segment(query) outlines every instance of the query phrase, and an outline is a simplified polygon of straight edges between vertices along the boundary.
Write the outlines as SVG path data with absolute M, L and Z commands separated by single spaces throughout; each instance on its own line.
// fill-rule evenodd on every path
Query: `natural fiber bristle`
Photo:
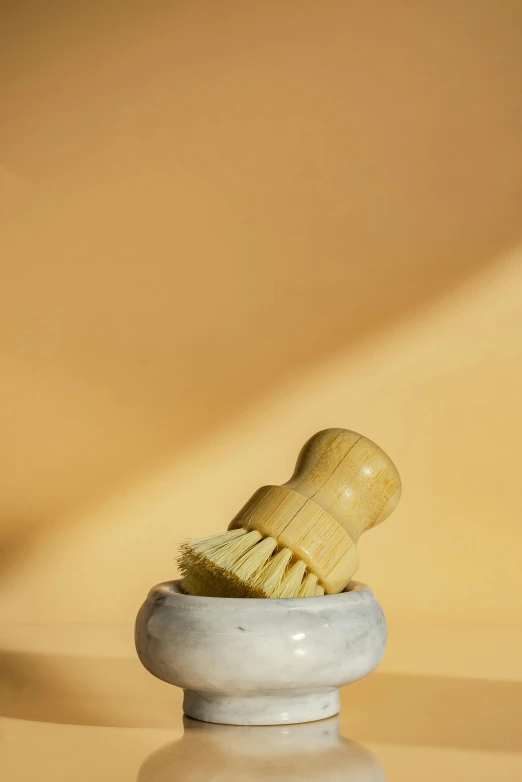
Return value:
M 182 546 L 178 562 L 182 578 L 182 586 L 189 594 L 230 597 L 249 597 L 249 590 L 247 583 L 249 576 L 263 566 L 276 548 L 276 541 L 272 538 L 263 539 L 261 533 L 255 530 L 249 532 L 243 529 L 238 529 L 194 541 L 190 541 Z
M 287 568 L 292 558 L 292 551 L 287 548 L 282 548 L 275 556 L 271 557 L 261 570 L 256 575 L 251 586 L 253 591 L 263 597 L 276 597 L 280 586 L 286 573 Z
M 249 582 L 272 555 L 277 545 L 274 538 L 269 537 L 261 540 L 241 557 L 236 563 L 231 564 L 231 569 L 236 577 L 243 582 Z
M 271 537 L 264 537 L 256 530 L 248 531 L 241 528 L 185 543 L 182 547 L 178 562 L 182 578 L 182 587 L 188 594 L 221 597 L 248 597 L 271 598 L 311 597 L 325 592 L 318 584 L 317 577 L 307 572 L 305 563 L 299 560 L 290 565 L 294 554 L 286 547 L 276 553 L 277 541 Z
M 299 560 L 290 567 L 283 579 L 274 596 L 281 598 L 290 598 L 299 594 L 303 578 L 306 572 L 306 566 L 303 561 Z
M 236 538 L 246 534 L 248 532 L 244 529 L 240 528 L 223 533 L 215 534 L 199 539 L 193 540 L 182 546 L 182 550 L 188 549 L 199 552 L 212 550 L 229 543 Z
M 311 597 L 316 595 L 316 591 L 318 584 L 318 580 L 317 576 L 309 572 L 304 579 L 298 593 L 298 597 Z

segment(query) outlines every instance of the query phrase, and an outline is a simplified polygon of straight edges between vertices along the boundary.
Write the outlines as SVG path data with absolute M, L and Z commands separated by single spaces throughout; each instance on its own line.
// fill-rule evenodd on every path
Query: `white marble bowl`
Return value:
M 136 619 L 136 648 L 141 662 L 154 676 L 185 689 L 183 711 L 191 717 L 208 722 L 242 725 L 267 725 L 307 722 L 332 716 L 339 711 L 339 687 L 362 678 L 376 668 L 383 656 L 387 633 L 385 617 L 371 590 L 364 584 L 352 582 L 344 593 L 312 598 L 258 599 L 212 598 L 184 595 L 175 581 L 157 585 L 150 592 Z

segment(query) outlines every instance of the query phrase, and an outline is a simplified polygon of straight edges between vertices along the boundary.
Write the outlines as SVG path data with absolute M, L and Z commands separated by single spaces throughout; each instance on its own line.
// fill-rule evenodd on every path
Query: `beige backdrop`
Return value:
M 0 50 L 2 66 L 0 143 L 2 440 L 0 463 L 0 620 L 8 622 L 130 622 L 149 585 L 175 575 L 174 557 L 181 539 L 223 529 L 243 501 L 261 484 L 287 480 L 301 442 L 321 427 L 356 428 L 381 444 L 396 460 L 404 481 L 403 501 L 391 520 L 362 540 L 360 577 L 371 583 L 391 618 L 501 623 L 522 621 L 520 446 L 522 439 L 522 179 L 521 114 L 522 76 L 522 5 L 518 0 L 453 2 L 238 2 L 4 3 Z

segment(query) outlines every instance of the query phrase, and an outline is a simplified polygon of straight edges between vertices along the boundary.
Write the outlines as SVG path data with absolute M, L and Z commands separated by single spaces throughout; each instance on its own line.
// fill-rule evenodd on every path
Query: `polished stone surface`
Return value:
M 349 590 L 340 594 L 311 598 L 283 599 L 236 599 L 197 597 L 182 594 L 176 581 L 153 587 L 136 620 L 136 647 L 143 665 L 157 677 L 185 689 L 184 710 L 189 716 L 205 721 L 237 725 L 268 725 L 306 722 L 329 717 L 339 712 L 339 688 L 364 677 L 376 668 L 384 654 L 387 632 L 384 614 L 372 592 L 366 585 L 353 581 Z

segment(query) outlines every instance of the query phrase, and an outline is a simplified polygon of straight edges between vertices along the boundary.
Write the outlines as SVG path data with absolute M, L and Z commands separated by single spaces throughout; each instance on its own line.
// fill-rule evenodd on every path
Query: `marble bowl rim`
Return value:
M 160 597 L 162 604 L 176 605 L 181 600 L 187 604 L 199 605 L 202 609 L 205 605 L 215 608 L 217 601 L 221 603 L 220 610 L 224 608 L 240 610 L 249 609 L 255 609 L 261 611 L 269 610 L 274 607 L 297 608 L 302 611 L 307 607 L 315 609 L 331 607 L 333 602 L 351 603 L 355 595 L 376 600 L 374 593 L 367 584 L 357 581 L 351 581 L 341 593 L 313 597 L 299 598 L 236 598 L 199 596 L 187 594 L 180 589 L 181 579 L 176 579 L 168 581 L 161 582 L 152 587 L 148 595 L 148 600 L 158 601 Z

